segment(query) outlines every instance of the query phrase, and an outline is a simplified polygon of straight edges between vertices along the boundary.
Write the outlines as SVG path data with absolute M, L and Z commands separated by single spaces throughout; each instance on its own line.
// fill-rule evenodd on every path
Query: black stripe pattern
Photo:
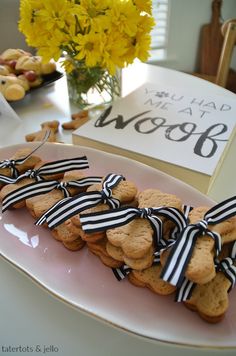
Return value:
M 234 289 L 236 282 L 236 268 L 235 264 L 236 258 L 236 241 L 235 241 L 232 247 L 230 254 L 230 256 L 223 259 L 221 261 L 217 260 L 215 262 L 216 271 L 224 273 L 225 276 L 230 280 L 231 284 L 230 288 L 228 292 L 230 292 L 233 287 Z M 184 278 L 181 285 L 178 289 L 176 293 L 175 300 L 176 302 L 180 302 L 185 301 L 191 298 L 192 293 L 196 285 L 195 283 L 191 281 L 186 278 Z
M 216 205 L 207 211 L 208 212 L 204 215 L 204 219 L 195 224 L 190 224 L 185 227 L 176 241 L 173 245 L 171 251 L 163 268 L 161 276 L 162 279 L 178 287 L 180 287 L 184 279 L 184 275 L 188 264 L 192 254 L 196 241 L 198 237 L 206 234 L 214 239 L 215 243 L 215 247 L 216 255 L 218 255 L 221 250 L 221 237 L 218 233 L 210 231 L 207 226 L 217 224 L 235 215 L 236 213 L 236 198 L 235 196 Z
M 21 201 L 39 195 L 48 193 L 55 189 L 58 189 L 62 191 L 65 197 L 70 197 L 70 192 L 69 194 L 68 188 L 82 188 L 96 183 L 100 183 L 102 179 L 101 177 L 98 177 L 87 177 L 76 180 L 70 181 L 59 181 L 55 180 L 47 181 L 46 180 L 32 183 L 22 187 L 10 193 L 5 196 L 2 202 L 2 212 L 4 212 L 12 206 Z
M 50 209 L 41 217 L 36 221 L 36 225 L 40 225 L 47 222 L 49 228 L 53 229 L 68 219 L 84 210 L 88 209 L 97 205 L 101 203 L 107 204 L 112 209 L 118 208 L 120 205 L 120 201 L 112 196 L 112 189 L 119 184 L 120 181 L 126 179 L 121 175 L 117 175 L 111 173 L 106 176 L 102 184 L 102 191 L 94 191 L 82 193 L 68 199 L 66 198 L 61 201 Z
M 228 277 L 229 281 L 230 279 L 231 285 L 229 292 L 235 285 L 236 283 L 236 268 L 235 264 L 236 258 L 236 242 L 234 242 L 234 243 L 231 250 L 230 256 L 225 258 L 220 261 L 219 262 L 217 266 L 217 270 L 223 272 L 227 279 Z
M 163 239 L 162 234 L 162 227 L 163 223 L 161 219 L 157 215 L 165 217 L 173 222 L 177 228 L 179 233 L 186 225 L 186 219 L 183 213 L 177 209 L 172 207 L 143 208 L 127 207 L 122 207 L 117 209 L 107 211 L 80 215 L 80 221 L 83 229 L 86 233 L 90 233 L 102 231 L 109 229 L 115 228 L 127 224 L 136 218 L 141 218 L 148 219 L 153 229 L 154 233 L 153 240 L 154 238 L 155 249 L 159 250 L 167 246 L 167 242 Z
M 65 159 L 47 163 L 37 169 L 32 169 L 28 170 L 24 173 L 15 177 L 8 177 L 4 175 L 0 175 L 0 183 L 7 184 L 14 184 L 26 178 L 29 178 L 34 179 L 38 182 L 44 179 L 44 176 L 48 176 L 54 174 L 64 173 L 68 171 L 83 169 L 85 169 L 89 168 L 89 166 L 88 161 L 86 156 L 82 156 L 82 157 L 73 158 L 69 159 Z
M 26 156 L 22 158 L 14 160 L 15 159 L 8 159 L 1 161 L 0 162 L 0 168 L 9 168 L 11 171 L 11 177 L 16 178 L 19 176 L 19 172 L 16 166 L 19 165 L 23 164 L 27 159 L 43 145 L 48 139 L 50 135 L 50 131 L 48 129 L 45 134 L 44 138 L 41 143 Z

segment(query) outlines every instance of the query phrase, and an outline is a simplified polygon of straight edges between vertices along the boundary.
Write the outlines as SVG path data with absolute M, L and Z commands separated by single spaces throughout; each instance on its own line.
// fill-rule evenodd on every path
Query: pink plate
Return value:
M 230 307 L 225 318 L 221 323 L 214 325 L 209 324 L 200 319 L 197 314 L 188 310 L 182 304 L 173 302 L 173 296 L 167 297 L 158 296 L 147 289 L 134 287 L 126 280 L 119 282 L 115 279 L 111 270 L 103 265 L 98 258 L 93 255 L 85 248 L 77 252 L 70 252 L 54 239 L 44 227 L 35 227 L 33 219 L 25 209 L 9 211 L 0 216 L 0 250 L 2 257 L 13 264 L 55 296 L 84 312 L 123 330 L 151 339 L 173 344 L 213 348 L 236 348 L 236 339 L 235 335 L 236 325 L 236 294 L 234 289 L 230 295 Z M 128 179 L 135 181 L 139 189 L 150 188 L 158 188 L 164 191 L 178 195 L 185 204 L 200 205 L 214 205 L 213 201 L 189 186 L 157 170 L 128 159 L 83 147 L 59 144 L 47 143 L 36 152 L 39 156 L 47 160 L 53 160 L 76 157 L 82 155 L 87 155 L 91 168 L 85 173 L 89 174 L 104 175 L 112 172 L 122 174 Z M 35 143 L 29 143 L 0 149 L 0 160 L 7 159 L 18 149 L 25 147 L 35 148 Z

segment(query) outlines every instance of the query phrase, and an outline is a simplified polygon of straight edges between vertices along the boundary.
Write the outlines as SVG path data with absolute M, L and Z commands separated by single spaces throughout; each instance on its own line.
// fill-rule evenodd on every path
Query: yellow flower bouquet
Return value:
M 48 61 L 52 58 L 56 61 L 61 59 L 71 84 L 70 92 L 77 93 L 77 103 L 81 106 L 87 104 L 83 96 L 91 88 L 95 88 L 101 93 L 105 91 L 109 93 L 111 101 L 119 92 L 119 82 L 116 76 L 117 69 L 123 68 L 133 62 L 136 57 L 144 62 L 148 59 L 151 39 L 150 33 L 154 23 L 152 13 L 151 0 L 24 0 L 20 0 L 20 13 L 19 30 L 25 35 L 28 45 L 37 48 L 37 53 L 42 56 L 43 60 Z

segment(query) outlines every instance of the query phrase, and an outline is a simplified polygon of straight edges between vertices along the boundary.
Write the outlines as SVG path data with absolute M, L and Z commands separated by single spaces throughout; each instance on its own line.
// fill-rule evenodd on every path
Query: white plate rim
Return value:
M 202 349 L 227 350 L 236 349 L 236 345 L 234 346 L 222 346 L 211 344 L 201 345 L 193 343 L 186 343 L 160 339 L 145 335 L 129 328 L 126 328 L 96 314 L 91 312 L 90 310 L 80 306 L 72 301 L 65 298 L 59 292 L 55 291 L 49 286 L 46 285 L 36 277 L 29 271 L 19 264 L 18 262 L 6 255 L 0 250 L 0 254 L 3 259 L 8 263 L 21 272 L 31 280 L 46 291 L 51 295 L 58 299 L 69 306 L 74 308 L 85 314 L 90 316 L 107 324 L 118 329 L 137 336 L 143 338 L 147 339 L 164 344 L 170 345 L 174 345 L 178 347 L 190 347 Z M 82 146 L 75 146 L 70 144 L 56 143 L 47 143 L 44 145 L 51 147 L 61 146 L 71 148 L 78 148 L 83 151 L 93 152 L 94 151 L 98 151 L 88 147 Z M 20 148 L 27 147 L 33 147 L 37 146 L 37 143 L 23 143 L 4 147 L 0 148 L 0 152 L 11 149 L 12 150 L 16 150 Z M 158 171 L 159 174 L 178 183 L 181 182 L 177 179 L 146 165 L 136 161 L 133 161 L 137 166 L 141 166 L 148 170 L 153 171 Z M 188 189 L 205 198 L 206 196 L 190 186 L 183 182 L 180 183 L 186 189 Z M 117 157 L 122 160 L 127 161 L 132 161 L 128 158 L 100 151 L 102 155 L 113 157 Z M 207 199 L 214 204 L 214 201 L 210 198 L 207 197 Z M 40 150 L 39 153 L 40 156 Z

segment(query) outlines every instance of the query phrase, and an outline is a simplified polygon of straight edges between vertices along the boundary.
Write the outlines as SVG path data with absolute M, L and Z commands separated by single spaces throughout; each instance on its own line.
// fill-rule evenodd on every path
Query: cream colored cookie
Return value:
M 41 74 L 43 75 L 47 75 L 52 73 L 56 71 L 56 63 L 52 60 L 46 63 L 41 62 Z
M 5 61 L 16 60 L 23 56 L 31 56 L 31 54 L 30 53 L 25 51 L 21 49 L 14 49 L 10 48 L 1 53 L 0 58 Z
M 39 56 L 32 56 L 24 55 L 18 58 L 15 68 L 16 71 L 24 72 L 22 71 L 33 71 L 37 74 L 41 74 L 41 66 L 42 58 Z
M 0 65 L 0 75 L 5 76 L 9 75 L 10 73 L 9 66 L 5 65 Z

